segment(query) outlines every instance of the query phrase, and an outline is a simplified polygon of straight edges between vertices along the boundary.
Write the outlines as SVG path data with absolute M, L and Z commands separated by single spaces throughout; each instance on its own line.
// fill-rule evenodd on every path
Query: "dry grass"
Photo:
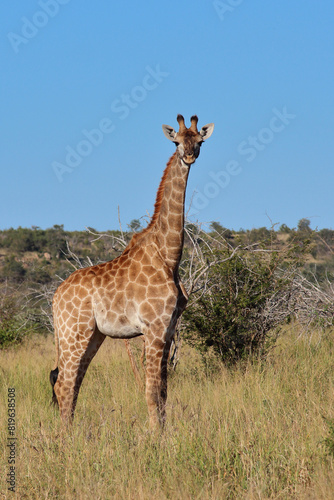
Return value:
M 334 331 L 322 337 L 315 333 L 311 339 L 299 338 L 297 330 L 285 333 L 265 364 L 255 363 L 229 370 L 222 367 L 212 375 L 208 374 L 194 351 L 184 347 L 177 372 L 171 374 L 169 386 L 168 423 L 163 433 L 157 436 L 148 431 L 147 412 L 144 396 L 138 392 L 123 345 L 114 341 L 106 341 L 89 369 L 79 397 L 75 422 L 69 434 L 63 433 L 57 412 L 50 406 L 51 392 L 48 375 L 54 359 L 52 337 L 31 340 L 19 348 L 0 353 L 1 401 L 0 421 L 6 426 L 7 387 L 16 387 L 16 419 L 18 443 L 17 456 L 17 494 L 6 492 L 7 455 L 6 432 L 1 434 L 1 452 L 4 466 L 0 481 L 0 491 L 4 498 L 37 499 L 232 499 L 334 499 L 334 460 L 327 456 L 323 441 L 329 432 L 324 417 L 334 418 Z

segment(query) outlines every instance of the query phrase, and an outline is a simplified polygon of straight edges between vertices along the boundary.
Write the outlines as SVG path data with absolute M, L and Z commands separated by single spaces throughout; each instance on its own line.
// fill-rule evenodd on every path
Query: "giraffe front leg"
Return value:
M 145 348 L 146 350 L 146 399 L 148 408 L 150 428 L 155 429 L 159 428 L 164 425 L 166 417 L 167 383 L 167 366 L 169 351 L 171 343 L 171 339 L 163 340 L 155 338 L 152 342 L 148 342 Z

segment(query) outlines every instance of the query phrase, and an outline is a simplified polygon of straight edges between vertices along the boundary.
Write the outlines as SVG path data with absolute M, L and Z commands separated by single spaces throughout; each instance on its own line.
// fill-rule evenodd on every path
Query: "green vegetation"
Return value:
M 228 363 L 247 357 L 253 353 L 264 354 L 277 335 L 276 327 L 281 326 L 283 314 L 283 323 L 290 319 L 287 307 L 287 298 L 291 292 L 292 283 L 291 274 L 276 273 L 277 268 L 284 265 L 286 257 L 275 252 L 270 254 L 267 258 L 259 253 L 239 252 L 229 259 L 228 252 L 215 252 L 218 263 L 211 266 L 206 285 L 206 293 L 201 294 L 200 298 L 191 301 L 183 316 L 184 336 L 190 343 L 205 353 L 211 346 L 217 356 Z M 277 307 L 281 308 L 277 314 Z
M 334 296 L 331 273 L 333 248 L 327 243 L 327 253 L 322 251 L 323 238 L 309 228 L 309 221 L 302 219 L 297 230 L 289 230 L 285 227 L 283 233 L 263 228 L 235 233 L 230 232 L 217 223 L 211 223 L 211 233 L 204 233 L 199 227 L 192 224 L 186 226 L 186 244 L 181 269 L 182 278 L 190 295 L 188 306 L 182 317 L 181 328 L 181 337 L 201 352 L 204 360 L 209 349 L 221 360 L 228 364 L 255 356 L 264 357 L 275 341 L 282 327 L 291 321 L 297 320 L 307 328 L 313 325 L 332 326 L 334 317 Z M 314 266 L 317 272 L 313 272 L 310 262 L 315 260 L 318 245 L 322 249 L 321 258 Z
M 57 410 L 50 406 L 51 392 L 48 375 L 54 362 L 53 336 L 32 334 L 51 331 L 50 305 L 55 287 L 75 268 L 114 258 L 121 252 L 141 221 L 132 221 L 129 232 L 110 231 L 103 235 L 90 228 L 83 232 L 66 232 L 61 225 L 45 230 L 37 228 L 0 231 L 0 398 L 6 402 L 8 388 L 16 388 L 16 432 L 18 443 L 16 494 L 7 495 L 6 474 L 0 477 L 0 490 L 4 498 L 41 499 L 135 498 L 142 499 L 247 499 L 278 498 L 326 500 L 334 495 L 334 416 L 332 403 L 334 386 L 334 302 L 333 298 L 334 266 L 334 230 L 312 231 L 308 220 L 303 219 L 295 230 L 283 225 L 276 231 L 265 228 L 234 232 L 214 222 L 207 232 L 195 224 L 186 224 L 184 252 L 180 272 L 190 298 L 174 347 L 174 371 L 170 365 L 167 425 L 162 434 L 149 432 L 145 396 L 137 389 L 123 342 L 107 340 L 94 359 L 83 383 L 73 428 L 64 433 Z M 3 463 L 7 463 L 6 432 L 0 438 Z M 6 407 L 0 406 L 0 420 L 6 422 Z M 133 340 L 137 357 L 141 347 Z
M 6 285 L 5 285 L 0 288 L 0 349 L 8 347 L 10 345 L 20 343 L 25 336 L 29 334 L 33 326 L 31 322 L 30 323 L 22 312 L 22 297 L 16 292 L 12 290 Z
M 63 225 L 57 225 L 45 230 L 35 227 L 31 229 L 24 228 L 12 229 L 0 231 L 0 280 L 22 281 L 24 277 L 27 281 L 34 282 L 34 277 L 28 275 L 31 265 L 43 269 L 44 277 L 40 276 L 40 280 L 46 282 L 56 274 L 64 277 L 71 266 L 68 260 L 73 261 L 68 255 L 68 245 L 81 260 L 90 257 L 92 261 L 112 259 L 118 255 L 121 248 L 115 239 L 121 235 L 121 231 L 108 231 L 105 238 L 101 238 L 101 233 L 96 233 L 94 229 L 90 228 L 86 231 L 75 231 L 71 232 L 63 230 Z M 128 241 L 132 235 L 126 235 Z
M 129 233 L 118 231 L 108 231 L 104 234 L 98 232 L 91 228 L 86 231 L 65 231 L 62 225 L 56 225 L 49 229 L 44 230 L 37 227 L 29 228 L 8 229 L 0 231 L 0 281 L 8 280 L 19 283 L 23 281 L 30 284 L 37 282 L 47 283 L 57 275 L 64 278 L 71 269 L 74 259 L 69 255 L 68 246 L 82 262 L 89 257 L 92 263 L 114 259 L 130 239 L 133 232 L 141 229 L 141 220 L 134 219 L 129 225 Z M 311 231 L 309 219 L 300 219 L 297 229 L 291 229 L 282 224 L 277 232 L 264 228 L 248 230 L 232 231 L 223 227 L 217 222 L 211 222 L 209 233 L 201 232 L 201 238 L 206 238 L 205 234 L 210 235 L 216 234 L 222 236 L 233 247 L 259 244 L 263 248 L 270 248 L 274 245 L 277 250 L 283 247 L 287 242 L 302 246 L 309 243 L 309 253 L 304 262 L 305 267 L 318 279 L 323 279 L 325 271 L 334 273 L 334 230 L 324 229 L 317 231 Z M 189 243 L 186 238 L 186 250 Z
M 256 353 L 265 354 L 267 347 L 272 344 L 278 331 L 286 322 L 296 318 L 303 323 L 315 323 L 330 326 L 333 320 L 333 293 L 330 285 L 334 280 L 334 230 L 311 231 L 309 219 L 302 219 L 295 230 L 283 224 L 278 231 L 262 228 L 250 230 L 230 231 L 217 222 L 212 222 L 208 231 L 203 231 L 197 224 L 187 224 L 184 251 L 180 271 L 187 290 L 191 292 L 190 301 L 181 324 L 184 339 L 201 351 L 204 357 L 208 348 L 212 348 L 218 357 L 229 363 Z M 140 229 L 142 221 L 135 219 L 129 225 L 130 232 L 112 231 L 102 234 L 90 227 L 85 231 L 66 232 L 61 224 L 45 230 L 37 227 L 0 230 L 0 303 L 12 305 L 0 307 L 0 347 L 6 347 L 12 342 L 18 342 L 31 330 L 47 331 L 52 324 L 50 307 L 53 293 L 59 282 L 77 268 L 112 259 L 119 255 L 135 231 Z M 295 278 L 299 272 L 299 282 Z

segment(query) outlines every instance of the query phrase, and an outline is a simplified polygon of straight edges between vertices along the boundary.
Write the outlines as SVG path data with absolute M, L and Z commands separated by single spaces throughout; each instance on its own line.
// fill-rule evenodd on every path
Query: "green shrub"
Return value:
M 291 273 L 278 270 L 286 257 L 277 252 L 273 252 L 268 254 L 243 251 L 239 251 L 231 259 L 225 260 L 228 256 L 222 252 L 215 257 L 221 257 L 221 261 L 226 260 L 212 266 L 205 287 L 205 292 L 198 298 L 191 301 L 183 316 L 183 323 L 184 335 L 188 342 L 204 353 L 210 348 L 226 363 L 232 363 L 251 354 L 264 354 L 275 339 L 276 333 L 274 329 L 289 318 L 289 290 L 291 286 Z
M 0 348 L 4 348 L 11 344 L 19 343 L 27 332 L 26 324 L 22 317 L 20 306 L 16 297 L 5 288 L 0 291 Z
M 11 281 L 17 282 L 21 282 L 23 281 L 26 274 L 26 271 L 21 262 L 17 261 L 14 255 L 9 256 L 11 257 L 6 257 L 4 265 L 2 268 L 1 277 L 4 279 L 8 279 Z

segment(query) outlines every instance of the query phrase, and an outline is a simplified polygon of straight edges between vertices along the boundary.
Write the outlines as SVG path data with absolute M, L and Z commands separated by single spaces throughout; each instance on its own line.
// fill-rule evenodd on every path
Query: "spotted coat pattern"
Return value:
M 185 128 L 183 116 L 178 115 L 179 129 L 178 134 L 171 127 L 163 126 L 165 135 L 177 145 L 177 150 L 168 162 L 158 189 L 154 214 L 148 226 L 140 233 L 135 234 L 127 247 L 119 257 L 111 261 L 75 271 L 57 288 L 53 301 L 53 311 L 57 360 L 57 367 L 49 375 L 54 392 L 53 399 L 59 406 L 62 420 L 66 423 L 72 420 L 80 387 L 89 364 L 106 337 L 129 339 L 143 334 L 145 341 L 146 363 L 146 397 L 151 428 L 164 423 L 167 392 L 167 360 L 177 321 L 186 306 L 187 295 L 179 279 L 178 269 L 183 247 L 184 207 L 185 192 L 190 166 L 197 158 L 201 143 L 212 134 L 213 124 L 208 125 L 197 132 L 197 117 L 192 117 L 190 129 Z

